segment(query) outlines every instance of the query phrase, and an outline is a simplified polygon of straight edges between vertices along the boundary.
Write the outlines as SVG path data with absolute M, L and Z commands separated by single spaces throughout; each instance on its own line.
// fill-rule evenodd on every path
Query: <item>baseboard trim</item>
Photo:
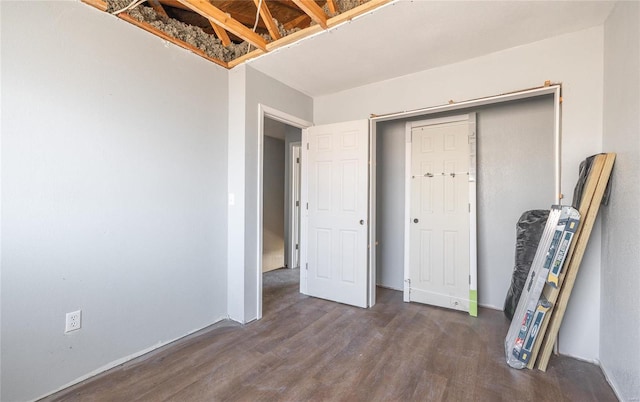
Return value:
M 605 379 L 612 389 L 618 400 L 621 401 L 623 400 L 620 392 L 614 381 L 612 381 L 611 377 L 608 373 L 608 371 L 605 365 L 601 362 L 599 362 L 599 365 L 603 374 L 605 378 Z
M 113 361 L 74 380 L 54 390 L 36 398 L 30 401 L 36 401 L 55 394 L 66 389 L 77 385 L 88 379 L 108 374 L 109 371 L 125 364 L 140 360 L 146 359 L 163 350 L 173 344 L 185 341 L 201 334 L 219 327 L 227 320 L 231 325 L 240 324 L 232 320 L 227 316 L 222 316 L 212 323 L 200 328 L 192 330 L 184 335 L 180 336 L 168 341 L 161 342 L 137 352 Z
M 486 308 L 499 311 L 503 311 L 503 309 L 502 307 L 498 307 L 493 305 L 481 303 L 479 303 L 478 306 L 485 308 Z
M 405 291 L 401 288 L 398 288 L 390 286 L 380 284 L 376 284 L 377 287 L 393 290 L 398 291 Z

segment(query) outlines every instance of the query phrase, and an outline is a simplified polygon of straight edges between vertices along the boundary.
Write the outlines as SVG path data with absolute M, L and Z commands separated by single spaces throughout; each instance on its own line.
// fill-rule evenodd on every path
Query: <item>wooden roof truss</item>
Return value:
M 138 7 L 151 7 L 162 21 L 173 20 L 202 29 L 205 40 L 210 34 L 211 46 L 219 46 L 219 52 L 213 53 L 206 48 L 177 38 L 145 20 L 133 15 L 132 9 L 117 14 L 118 17 L 166 40 L 191 51 L 215 63 L 227 68 L 231 68 L 248 60 L 316 33 L 325 30 L 382 6 L 392 0 L 353 0 L 344 3 L 356 4 L 355 8 L 340 10 L 341 0 L 256 0 L 250 1 L 226 0 L 145 0 Z M 110 0 L 81 0 L 85 3 L 107 12 Z M 242 52 L 231 52 L 227 50 L 243 45 Z M 246 44 L 253 46 L 253 51 Z

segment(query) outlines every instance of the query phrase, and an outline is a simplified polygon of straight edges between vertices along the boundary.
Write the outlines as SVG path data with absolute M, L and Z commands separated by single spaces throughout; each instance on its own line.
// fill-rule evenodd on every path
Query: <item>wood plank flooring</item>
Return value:
M 48 401 L 388 401 L 615 401 L 616 397 L 597 366 L 562 356 L 553 357 L 547 372 L 511 369 L 505 363 L 503 343 L 509 323 L 501 312 L 481 308 L 477 319 L 466 314 L 402 301 L 402 292 L 379 288 L 376 307 L 366 310 L 299 295 L 298 291 L 297 270 L 283 270 L 264 273 L 263 319 L 243 326 L 230 322 L 224 322 L 49 397 Z

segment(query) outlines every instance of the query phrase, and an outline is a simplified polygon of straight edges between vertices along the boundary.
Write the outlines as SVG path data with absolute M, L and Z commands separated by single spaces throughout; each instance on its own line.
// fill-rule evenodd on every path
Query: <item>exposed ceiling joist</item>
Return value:
M 105 11 L 106 13 L 107 8 L 107 4 L 105 0 L 84 0 L 82 1 L 89 5 L 90 5 L 102 11 Z
M 335 0 L 327 0 L 327 5 L 329 9 L 329 10 L 332 14 L 336 14 L 338 11 L 337 4 L 336 6 Z
M 370 0 L 364 3 L 363 3 L 357 7 L 341 13 L 329 19 L 328 23 L 329 27 L 332 27 L 345 22 L 351 20 L 357 16 L 362 15 L 371 11 L 394 0 Z
M 319 24 L 322 28 L 326 29 L 328 28 L 327 21 L 327 17 L 322 8 L 318 6 L 314 0 L 293 0 L 294 3 L 303 11 L 314 21 Z
M 265 0 L 261 1 L 262 0 L 254 0 L 256 7 L 260 7 L 259 12 L 260 16 L 265 24 L 270 35 L 273 40 L 281 39 L 281 36 L 277 26 L 276 25 L 269 9 Z
M 236 35 L 247 42 L 264 51 L 266 51 L 266 40 L 254 32 L 246 26 L 205 0 L 178 0 L 180 3 L 194 11 L 219 25 L 219 26 Z
M 304 26 L 309 26 L 311 19 L 307 14 L 303 14 L 298 17 L 284 24 L 284 29 L 289 30 L 296 28 L 300 28 Z
M 179 8 L 184 10 L 191 11 L 191 9 L 187 7 L 182 4 L 177 0 L 160 0 L 161 2 L 162 3 L 168 6 L 174 7 L 175 8 Z
M 228 46 L 232 43 L 227 32 L 225 29 L 219 26 L 214 22 L 210 20 L 209 21 L 213 29 L 215 34 L 221 42 L 222 42 L 223 46 Z
M 148 2 L 152 8 L 156 11 L 156 13 L 166 18 L 170 18 L 169 17 L 165 10 L 158 0 L 148 0 Z

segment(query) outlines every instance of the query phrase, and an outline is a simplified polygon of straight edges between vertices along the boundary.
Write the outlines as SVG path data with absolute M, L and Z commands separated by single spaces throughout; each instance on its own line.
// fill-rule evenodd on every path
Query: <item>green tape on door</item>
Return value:
M 469 293 L 469 315 L 474 316 L 472 317 L 477 317 L 478 304 L 477 303 L 477 290 L 470 290 Z

